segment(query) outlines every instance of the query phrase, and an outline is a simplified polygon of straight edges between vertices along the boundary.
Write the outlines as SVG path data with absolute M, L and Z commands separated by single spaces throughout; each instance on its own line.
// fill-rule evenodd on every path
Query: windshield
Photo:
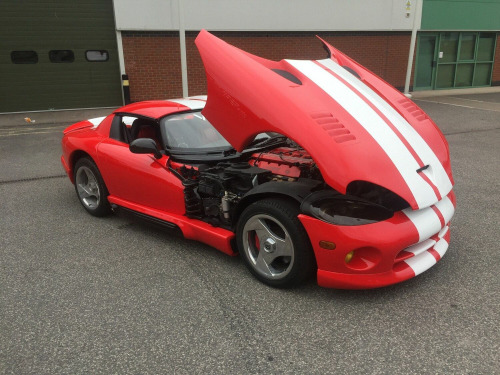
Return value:
M 160 122 L 161 132 L 164 143 L 168 148 L 181 149 L 194 149 L 233 148 L 225 139 L 210 123 L 200 112 L 190 112 L 186 113 L 177 114 L 163 118 Z M 271 137 L 265 133 L 261 133 L 254 139 L 263 139 Z

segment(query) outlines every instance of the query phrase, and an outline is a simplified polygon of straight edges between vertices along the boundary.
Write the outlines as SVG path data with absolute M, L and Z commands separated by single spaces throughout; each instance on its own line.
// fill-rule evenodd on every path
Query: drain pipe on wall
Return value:
M 122 87 L 122 101 L 124 105 L 131 103 L 130 92 L 129 82 L 128 77 L 125 70 L 125 65 L 123 47 L 123 43 L 122 38 L 121 31 L 117 30 L 116 33 L 118 55 L 120 71 Z
M 415 2 L 412 32 L 411 37 L 409 53 L 405 84 L 404 91 L 404 95 L 411 99 L 409 91 L 411 76 L 413 65 L 414 53 L 418 28 L 420 27 L 422 10 L 422 1 L 418 0 L 414 0 Z
M 179 24 L 180 49 L 181 59 L 181 66 L 182 88 L 182 93 L 183 97 L 188 97 L 188 88 L 187 65 L 186 49 L 185 34 L 184 20 L 183 1 L 185 0 L 178 0 Z

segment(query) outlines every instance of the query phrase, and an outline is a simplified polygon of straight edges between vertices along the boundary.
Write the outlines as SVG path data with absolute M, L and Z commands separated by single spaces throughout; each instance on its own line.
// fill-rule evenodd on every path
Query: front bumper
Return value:
M 400 282 L 411 278 L 427 270 L 440 260 L 447 250 L 450 239 L 449 224 L 455 210 L 455 194 L 451 193 L 433 206 L 414 211 L 409 209 L 398 212 L 391 218 L 382 222 L 358 226 L 341 226 L 330 224 L 306 215 L 298 215 L 308 234 L 314 250 L 318 267 L 317 277 L 319 286 L 344 289 L 362 289 L 382 287 Z M 336 246 L 332 251 L 319 246 L 320 241 L 334 242 Z M 346 263 L 346 255 L 354 250 L 352 260 Z

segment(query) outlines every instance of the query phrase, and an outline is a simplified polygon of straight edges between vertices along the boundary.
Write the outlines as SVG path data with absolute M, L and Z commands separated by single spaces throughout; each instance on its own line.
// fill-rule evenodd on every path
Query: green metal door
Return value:
M 22 0 L 1 0 L 0 8 L 0 112 L 34 111 L 40 110 L 118 106 L 122 103 L 120 76 L 112 0 Z
M 453 88 L 455 79 L 457 55 L 459 48 L 459 37 L 460 33 L 456 32 L 446 32 L 440 34 L 439 43 L 439 50 L 436 82 L 435 83 L 435 88 L 442 89 Z
M 435 75 L 436 59 L 437 48 L 438 34 L 424 34 L 419 37 L 417 49 L 417 59 L 415 73 L 415 86 L 422 90 L 428 90 L 432 89 Z

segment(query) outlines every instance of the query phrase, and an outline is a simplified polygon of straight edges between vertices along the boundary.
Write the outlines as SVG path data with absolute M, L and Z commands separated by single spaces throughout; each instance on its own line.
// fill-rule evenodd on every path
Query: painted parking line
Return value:
M 464 98 L 446 97 L 439 97 L 441 98 L 429 99 L 420 99 L 416 98 L 412 100 L 416 101 L 427 102 L 432 103 L 441 104 L 459 107 L 481 110 L 500 112 L 500 103 L 487 102 L 475 101 L 473 103 L 469 103 L 473 100 L 462 99 Z
M 50 127 L 40 127 L 34 128 L 30 127 L 30 128 L 15 129 L 9 128 L 11 129 L 0 129 L 0 137 L 4 137 L 21 135 L 30 134 L 39 134 L 44 133 L 61 132 L 62 134 L 62 130 L 67 127 L 65 124 L 64 126 Z
M 1 138 L 6 137 L 18 136 L 25 135 L 40 134 L 53 133 L 62 133 L 60 129 L 56 130 L 41 131 L 21 132 L 17 132 L 13 133 L 3 134 L 0 133 L 0 136 Z
M 494 102 L 485 100 L 472 99 L 468 98 L 464 98 L 452 96 L 447 96 L 450 98 L 452 98 L 467 101 L 478 102 L 483 103 L 487 103 L 498 104 L 498 102 Z

